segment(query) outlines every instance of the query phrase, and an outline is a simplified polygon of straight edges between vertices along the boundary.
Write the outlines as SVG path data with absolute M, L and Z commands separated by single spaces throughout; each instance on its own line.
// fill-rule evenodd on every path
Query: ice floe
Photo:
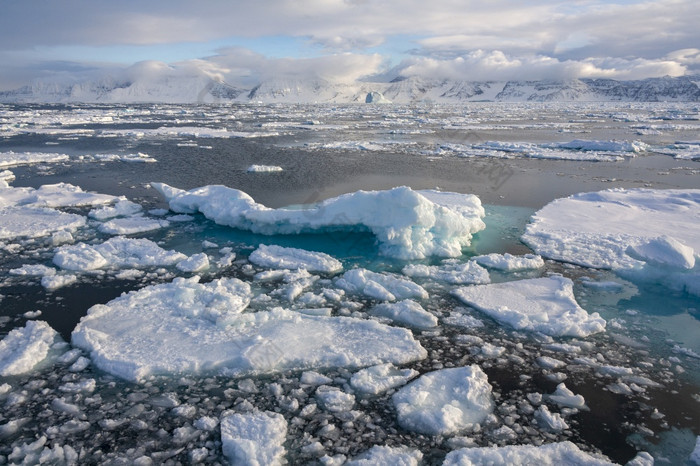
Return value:
M 406 466 L 419 466 L 424 455 L 418 450 L 406 447 L 392 447 L 375 445 L 371 449 L 344 463 L 345 466 L 364 466 L 383 465 Z
M 485 284 L 490 283 L 490 277 L 488 271 L 476 262 L 473 261 L 461 262 L 457 260 L 445 260 L 441 266 L 431 266 L 420 264 L 411 264 L 407 265 L 402 269 L 402 273 L 407 276 L 414 278 L 427 278 L 452 284 Z
M 514 445 L 499 447 L 466 448 L 449 452 L 442 466 L 464 466 L 490 464 L 498 465 L 525 464 L 536 464 L 544 466 L 570 465 L 589 466 L 616 466 L 606 458 L 594 456 L 581 450 L 573 443 L 567 441 L 565 442 L 546 444 L 541 446 L 527 445 Z
M 392 398 L 397 414 L 399 424 L 405 429 L 429 435 L 454 434 L 480 423 L 492 412 L 494 405 L 491 386 L 486 375 L 478 365 L 466 367 L 443 369 L 425 374 L 396 392 Z
M 81 243 L 59 247 L 54 254 L 53 262 L 62 269 L 82 272 L 100 269 L 138 268 L 173 265 L 188 258 L 184 254 L 171 250 L 163 249 L 151 240 L 127 238 L 118 236 L 96 245 Z
M 433 255 L 451 257 L 462 255 L 462 248 L 470 244 L 472 235 L 486 226 L 481 219 L 485 213 L 477 196 L 433 191 L 414 191 L 406 186 L 384 191 L 359 191 L 330 199 L 303 209 L 271 209 L 257 203 L 244 192 L 222 186 L 207 186 L 187 191 L 180 190 L 161 183 L 151 183 L 165 197 L 173 211 L 183 213 L 200 212 L 216 223 L 264 234 L 294 234 L 340 228 L 369 229 L 378 239 L 381 254 L 404 259 L 424 258 Z
M 261 245 L 249 255 L 249 261 L 259 266 L 278 269 L 303 269 L 313 272 L 335 273 L 342 270 L 342 263 L 326 253 L 314 252 L 296 248 L 285 247 L 274 245 Z
M 63 341 L 58 334 L 47 322 L 30 320 L 21 328 L 14 329 L 0 341 L 0 376 L 9 376 L 22 374 L 31 371 L 49 357 L 53 346 Z
M 521 256 L 515 256 L 508 253 L 503 254 L 491 253 L 491 254 L 476 256 L 471 259 L 482 266 L 493 269 L 511 272 L 523 270 L 538 269 L 544 267 L 544 261 L 540 256 L 532 254 L 528 254 Z
M 101 224 L 98 228 L 99 231 L 106 234 L 119 235 L 128 235 L 142 233 L 151 231 L 167 227 L 171 224 L 169 221 L 161 219 L 156 219 L 139 216 L 133 216 L 131 217 L 126 217 L 113 219 Z
M 250 173 L 263 173 L 278 172 L 283 171 L 283 168 L 279 166 L 259 165 L 253 164 L 248 167 L 246 171 Z
M 335 281 L 336 286 L 350 293 L 363 295 L 370 298 L 385 301 L 392 301 L 406 299 L 427 299 L 429 296 L 426 290 L 422 287 L 410 281 L 393 274 L 372 272 L 366 269 L 359 268 L 348 271 Z
M 177 278 L 171 283 L 150 286 L 122 296 L 104 305 L 93 306 L 72 333 L 72 344 L 89 352 L 96 366 L 120 377 L 136 381 L 152 375 L 163 374 L 224 372 L 231 374 L 259 374 L 291 369 L 307 369 L 329 367 L 357 367 L 389 362 L 401 364 L 425 358 L 425 351 L 408 330 L 383 325 L 377 322 L 344 317 L 317 317 L 280 309 L 242 314 L 252 297 L 249 285 L 236 279 L 222 279 L 200 284 L 197 276 L 189 279 Z
M 351 386 L 356 390 L 365 393 L 375 395 L 382 393 L 390 389 L 401 386 L 419 375 L 418 371 L 411 369 L 398 369 L 392 364 L 388 363 L 374 366 L 363 369 L 355 373 L 352 377 L 350 381 Z
M 279 465 L 283 464 L 283 457 L 286 451 L 283 445 L 286 439 L 287 431 L 287 422 L 279 413 L 255 411 L 248 413 L 238 413 L 223 417 L 220 422 L 222 450 L 224 455 L 228 460 L 230 464 L 245 466 Z
M 421 329 L 428 329 L 437 326 L 438 322 L 437 317 L 424 309 L 420 304 L 411 299 L 407 299 L 393 303 L 384 303 L 374 306 L 370 312 L 373 315 L 388 318 L 397 323 Z
M 530 330 L 553 336 L 572 336 L 583 337 L 605 330 L 606 321 L 596 313 L 590 314 L 578 305 L 573 293 L 573 283 L 570 279 L 559 276 L 548 277 L 485 285 L 477 285 L 459 288 L 451 292 L 461 301 L 476 308 L 500 322 L 519 330 Z
M 71 158 L 65 154 L 34 152 L 24 152 L 18 153 L 10 151 L 8 152 L 0 152 L 0 168 L 3 168 L 22 165 L 27 165 L 39 163 L 56 162 L 62 162 L 67 161 Z
M 565 407 L 579 409 L 587 409 L 583 395 L 577 395 L 567 388 L 564 383 L 560 383 L 553 394 L 547 395 L 547 399 L 555 403 L 560 406 Z
M 60 183 L 56 184 L 43 185 L 38 188 L 24 187 L 14 187 L 0 188 L 0 207 L 11 206 L 38 207 L 49 207 L 53 208 L 62 207 L 73 207 L 96 206 L 114 203 L 120 200 L 116 196 L 86 192 L 79 187 L 66 183 Z

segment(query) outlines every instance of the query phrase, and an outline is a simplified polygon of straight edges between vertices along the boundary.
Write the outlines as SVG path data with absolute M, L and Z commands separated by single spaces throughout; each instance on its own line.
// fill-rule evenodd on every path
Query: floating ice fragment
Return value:
M 585 403 L 585 398 L 581 395 L 575 395 L 572 391 L 568 389 L 564 383 L 560 383 L 553 394 L 547 396 L 547 399 L 555 403 L 560 406 L 578 409 L 588 409 Z
M 335 282 L 338 287 L 350 293 L 361 294 L 374 299 L 386 301 L 393 301 L 399 299 L 427 299 L 429 296 L 426 290 L 415 283 L 392 274 L 372 272 L 366 269 L 354 269 L 347 272 Z
M 249 255 L 250 262 L 262 267 L 281 269 L 303 269 L 313 272 L 336 273 L 342 270 L 342 266 L 341 262 L 327 254 L 319 252 L 314 252 L 301 249 L 271 245 L 261 245 Z
M 23 207 L 6 207 L 0 209 L 0 217 L 3 219 L 0 225 L 0 239 L 29 238 L 34 238 L 48 236 L 56 232 L 63 231 L 73 232 L 86 225 L 86 218 L 80 215 L 61 212 L 47 208 Z
M 411 369 L 397 369 L 392 364 L 388 363 L 370 367 L 359 371 L 354 374 L 350 381 L 351 386 L 356 390 L 370 394 L 375 395 L 396 387 L 403 385 L 412 379 L 419 375 L 418 371 Z
M 344 392 L 339 388 L 326 385 L 322 385 L 316 389 L 315 396 L 322 408 L 327 411 L 335 413 L 349 411 L 353 408 L 355 401 L 354 395 Z
M 493 254 L 477 256 L 471 259 L 480 265 L 488 268 L 512 272 L 516 271 L 543 268 L 544 262 L 540 255 L 528 254 L 521 256 L 514 256 L 508 253 L 502 254 L 491 253 Z
M 418 450 L 406 447 L 392 447 L 375 445 L 371 449 L 344 463 L 347 466 L 364 466 L 383 465 L 406 466 L 419 466 L 424 455 Z
M 177 263 L 176 268 L 179 270 L 184 272 L 195 273 L 203 271 L 209 268 L 210 264 L 209 259 L 206 253 L 199 253 L 194 255 Z
M 428 278 L 439 281 L 443 281 L 450 284 L 485 284 L 490 283 L 490 277 L 488 271 L 474 261 L 469 261 L 461 263 L 455 260 L 446 260 L 442 266 L 430 266 L 419 264 L 410 264 L 404 267 L 402 271 L 403 274 L 412 278 Z
M 127 217 L 132 216 L 142 211 L 142 206 L 126 199 L 121 199 L 112 206 L 105 206 L 99 209 L 91 210 L 88 215 L 91 218 L 99 220 L 107 220 L 116 217 Z
M 147 232 L 167 227 L 171 224 L 167 220 L 159 219 L 154 219 L 138 216 L 134 216 L 130 217 L 118 218 L 107 221 L 98 227 L 99 231 L 105 234 L 120 235 L 128 235 Z
M 167 199 L 172 210 L 182 213 L 200 212 L 216 223 L 264 234 L 297 234 L 307 232 L 321 232 L 341 227 L 363 230 L 369 229 L 377 237 L 381 253 L 388 256 L 405 259 L 425 258 L 432 255 L 453 257 L 461 255 L 463 247 L 470 244 L 472 234 L 483 229 L 485 225 L 481 219 L 485 213 L 477 196 L 433 191 L 414 191 L 406 186 L 384 191 L 360 191 L 333 198 L 303 209 L 271 209 L 257 203 L 244 192 L 222 186 L 207 186 L 188 191 L 180 190 L 161 183 L 151 183 Z
M 464 287 L 453 290 L 452 294 L 465 303 L 474 307 L 502 323 L 509 325 L 516 329 L 535 331 L 554 336 L 571 336 L 584 337 L 604 330 L 606 323 L 597 313 L 589 314 L 577 304 L 573 294 L 573 283 L 570 279 L 558 276 L 547 277 L 494 284 Z
M 456 433 L 465 429 L 471 425 L 480 423 L 493 411 L 492 388 L 485 374 L 478 365 L 473 366 L 444 369 L 422 375 L 421 377 L 402 388 L 393 395 L 392 399 L 397 411 L 398 422 L 405 429 L 429 435 L 443 435 Z
M 534 416 L 539 425 L 546 430 L 557 432 L 568 429 L 569 426 L 559 413 L 551 413 L 546 406 L 541 405 L 535 413 Z
M 47 275 L 42 277 L 41 281 L 41 285 L 48 291 L 54 291 L 58 289 L 63 287 L 68 286 L 78 281 L 78 276 L 71 274 L 61 274 L 59 275 Z
M 370 312 L 374 315 L 388 318 L 394 321 L 394 322 L 421 329 L 429 329 L 437 326 L 439 320 L 434 315 L 427 311 L 417 302 L 409 299 L 393 303 L 383 303 L 373 307 Z
M 472 466 L 488 464 L 498 465 L 537 464 L 543 466 L 573 465 L 588 466 L 616 466 L 606 458 L 591 455 L 582 451 L 573 443 L 567 442 L 553 443 L 540 446 L 524 445 L 515 445 L 500 447 L 489 447 L 467 448 L 449 452 L 442 466 Z
M 253 164 L 248 167 L 246 171 L 250 173 L 261 173 L 278 172 L 283 171 L 283 168 L 279 166 L 259 165 Z
M 23 374 L 31 371 L 49 356 L 52 345 L 57 342 L 62 341 L 58 333 L 43 321 L 30 320 L 23 327 L 12 330 L 0 342 L 0 376 L 9 376 Z
M 279 413 L 255 411 L 251 413 L 227 415 L 221 419 L 221 438 L 223 453 L 230 463 L 243 466 L 279 465 L 283 464 L 283 457 L 286 451 L 282 444 L 286 441 L 287 423 Z

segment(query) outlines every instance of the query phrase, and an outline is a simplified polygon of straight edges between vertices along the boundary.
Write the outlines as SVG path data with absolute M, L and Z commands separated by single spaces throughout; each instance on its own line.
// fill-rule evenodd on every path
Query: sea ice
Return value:
M 255 172 L 256 173 L 261 173 L 278 172 L 283 171 L 283 168 L 279 166 L 259 165 L 254 164 L 247 167 L 247 172 L 251 173 Z
M 559 413 L 551 413 L 546 406 L 542 405 L 535 411 L 534 416 L 540 427 L 548 431 L 557 432 L 568 429 L 569 426 Z
M 429 278 L 435 280 L 457 285 L 462 284 L 485 284 L 490 283 L 490 277 L 488 271 L 474 261 L 461 262 L 451 259 L 443 262 L 442 266 L 429 266 L 421 264 L 410 264 L 405 266 L 402 270 L 403 274 L 412 278 Z
M 344 463 L 344 466 L 370 466 L 381 465 L 404 466 L 419 466 L 424 455 L 418 450 L 406 447 L 394 447 L 374 445 L 371 449 Z
M 555 403 L 560 406 L 578 409 L 588 409 L 585 403 L 585 398 L 581 395 L 575 395 L 572 391 L 568 389 L 564 383 L 560 383 L 553 394 L 547 395 L 547 399 Z
M 578 194 L 551 202 L 534 215 L 522 239 L 538 253 L 549 258 L 596 268 L 621 269 L 638 266 L 640 262 L 626 253 L 629 247 L 637 247 L 658 237 L 669 236 L 695 251 L 700 251 L 700 237 L 697 233 L 700 223 L 700 190 L 611 189 L 604 191 Z
M 43 276 L 41 280 L 41 284 L 46 290 L 50 291 L 54 291 L 58 289 L 63 287 L 68 286 L 78 281 L 78 277 L 72 274 L 62 274 L 58 275 L 49 275 Z
M 391 303 L 384 303 L 374 306 L 370 312 L 372 315 L 384 317 L 388 318 L 394 321 L 394 322 L 421 329 L 428 329 L 437 326 L 438 322 L 437 317 L 427 311 L 417 302 L 409 299 Z
M 209 259 L 206 253 L 199 253 L 193 255 L 190 257 L 179 262 L 176 266 L 177 269 L 181 271 L 191 273 L 195 273 L 203 271 L 209 268 L 210 264 Z
M 323 409 L 327 411 L 336 413 L 350 411 L 353 407 L 355 403 L 355 398 L 353 394 L 346 393 L 337 387 L 322 385 L 316 389 L 315 396 L 318 402 Z
M 700 436 L 698 436 L 696 440 L 696 444 L 694 450 L 691 454 L 689 458 L 689 462 L 694 463 L 700 466 Z
M 0 168 L 40 163 L 55 162 L 61 162 L 69 160 L 69 156 L 65 154 L 33 152 L 26 152 L 18 153 L 10 151 L 8 152 L 0 152 Z
M 573 443 L 567 441 L 565 442 L 546 444 L 541 446 L 525 445 L 514 445 L 499 447 L 466 448 L 449 452 L 442 466 L 466 466 L 490 464 L 496 465 L 537 464 L 543 466 L 557 466 L 561 465 L 580 466 L 616 466 L 604 457 L 597 457 L 582 451 Z
M 536 269 L 544 267 L 544 261 L 539 255 L 528 254 L 521 256 L 514 256 L 508 253 L 502 254 L 492 253 L 492 254 L 477 256 L 471 259 L 480 265 L 489 268 L 511 272 L 523 270 Z
M 119 235 L 129 235 L 147 232 L 167 227 L 170 225 L 169 221 L 161 219 L 155 219 L 139 216 L 134 216 L 130 217 L 126 217 L 113 219 L 101 224 L 98 228 L 99 231 L 106 234 Z
M 17 187 L 0 188 L 0 207 L 9 206 L 40 207 L 71 207 L 94 206 L 109 204 L 116 202 L 118 198 L 110 195 L 86 192 L 79 187 L 66 183 L 57 183 L 59 184 L 43 185 L 36 189 L 29 187 Z
M 365 393 L 376 395 L 405 384 L 410 380 L 418 376 L 418 371 L 411 369 L 398 369 L 392 364 L 388 363 L 374 366 L 363 369 L 355 373 L 351 378 L 350 383 L 353 389 Z
M 62 340 L 56 331 L 50 327 L 47 322 L 31 320 L 26 323 L 24 327 L 11 330 L 0 342 L 0 376 L 8 376 L 17 375 L 29 372 L 48 357 L 52 346 Z
M 65 231 L 74 232 L 86 225 L 86 218 L 80 215 L 61 212 L 47 208 L 21 207 L 6 207 L 0 209 L 0 216 L 2 219 L 0 226 L 0 239 L 31 238 L 49 236 L 56 232 Z
M 388 273 L 378 273 L 363 269 L 357 268 L 347 272 L 335 282 L 336 286 L 350 293 L 361 294 L 374 299 L 386 301 L 393 301 L 399 299 L 427 299 L 429 296 L 426 290 L 420 286 L 410 281 Z
M 223 417 L 220 422 L 222 449 L 224 455 L 231 464 L 246 466 L 277 465 L 283 464 L 283 457 L 286 451 L 283 445 L 286 439 L 287 431 L 287 422 L 279 413 L 255 411 L 250 413 L 238 413 Z
M 249 261 L 259 266 L 278 269 L 303 269 L 313 272 L 336 273 L 342 270 L 342 263 L 329 255 L 321 252 L 314 252 L 301 249 L 271 245 L 261 245 L 249 255 Z
M 195 374 L 221 372 L 232 375 L 259 374 L 290 370 L 301 370 L 331 367 L 360 367 L 389 362 L 401 364 L 425 358 L 426 352 L 408 330 L 384 325 L 377 322 L 345 317 L 316 317 L 278 308 L 258 313 L 242 313 L 252 297 L 249 285 L 237 279 L 220 279 L 204 284 L 199 282 L 199 276 L 188 279 L 176 278 L 174 282 L 150 286 L 121 296 L 104 305 L 94 305 L 73 331 L 72 341 L 75 346 L 88 351 L 95 365 L 101 369 L 128 380 L 138 381 L 155 374 Z
M 116 217 L 126 216 L 126 217 L 134 215 L 142 211 L 142 206 L 126 199 L 121 199 L 112 206 L 106 206 L 90 211 L 88 215 L 91 218 L 99 220 L 107 220 Z
M 535 331 L 554 336 L 572 336 L 583 337 L 605 330 L 606 321 L 596 313 L 589 314 L 578 305 L 573 294 L 573 283 L 570 279 L 559 276 L 546 277 L 494 284 L 463 287 L 453 290 L 452 294 L 466 304 L 470 305 L 499 321 L 516 329 Z
M 271 209 L 257 203 L 244 192 L 222 186 L 207 186 L 188 191 L 177 189 L 162 183 L 151 183 L 165 197 L 173 211 L 183 213 L 199 212 L 219 224 L 263 234 L 293 234 L 323 231 L 340 228 L 369 229 L 377 238 L 381 253 L 387 256 L 405 259 L 418 259 L 434 255 L 452 257 L 461 255 L 463 247 L 470 244 L 472 234 L 485 228 L 482 218 L 485 213 L 477 196 L 433 191 L 414 191 L 406 186 L 384 191 L 359 191 L 343 195 L 300 209 Z
M 439 370 L 425 374 L 396 392 L 392 398 L 397 414 L 399 424 L 405 429 L 429 435 L 443 435 L 456 433 L 468 428 L 472 425 L 481 423 L 493 410 L 492 388 L 485 374 L 478 365 Z
M 99 269 L 135 268 L 173 265 L 188 258 L 184 254 L 171 250 L 165 250 L 152 241 L 145 239 L 126 238 L 118 236 L 109 239 L 103 243 L 95 245 L 83 243 L 59 247 L 56 251 L 53 260 L 55 264 L 63 269 L 75 271 L 89 271 Z

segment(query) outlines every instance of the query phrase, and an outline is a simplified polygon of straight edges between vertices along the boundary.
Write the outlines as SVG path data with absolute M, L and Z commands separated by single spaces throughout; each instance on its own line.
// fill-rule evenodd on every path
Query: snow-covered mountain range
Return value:
M 398 78 L 390 82 L 371 82 L 337 83 L 318 78 L 285 78 L 269 79 L 252 86 L 235 85 L 213 79 L 204 75 L 168 76 L 157 79 L 117 79 L 108 77 L 65 84 L 46 82 L 37 82 L 15 90 L 0 92 L 0 103 L 58 103 L 81 102 L 125 103 L 146 102 L 181 103 L 253 102 L 316 103 L 391 102 L 403 104 L 427 102 L 438 103 L 452 103 L 486 101 L 509 102 L 592 101 L 683 101 L 700 102 L 700 76 L 667 77 L 628 81 L 605 79 L 577 79 L 562 81 L 504 81 L 480 82 L 445 80 L 431 80 L 419 78 Z

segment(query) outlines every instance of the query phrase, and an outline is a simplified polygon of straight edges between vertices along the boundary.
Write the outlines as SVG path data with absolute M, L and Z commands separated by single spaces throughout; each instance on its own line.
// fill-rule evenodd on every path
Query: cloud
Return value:
M 668 75 L 677 77 L 686 73 L 686 67 L 677 61 L 667 60 L 628 59 L 614 58 L 594 58 L 583 60 L 560 60 L 556 58 L 541 55 L 535 56 L 516 57 L 507 55 L 501 51 L 483 51 L 479 50 L 453 59 L 437 59 L 425 57 L 415 57 L 407 60 L 398 66 L 400 76 L 408 77 L 419 77 L 433 79 L 442 79 L 476 81 L 505 80 L 539 80 L 544 79 L 561 80 L 581 78 L 641 79 Z

